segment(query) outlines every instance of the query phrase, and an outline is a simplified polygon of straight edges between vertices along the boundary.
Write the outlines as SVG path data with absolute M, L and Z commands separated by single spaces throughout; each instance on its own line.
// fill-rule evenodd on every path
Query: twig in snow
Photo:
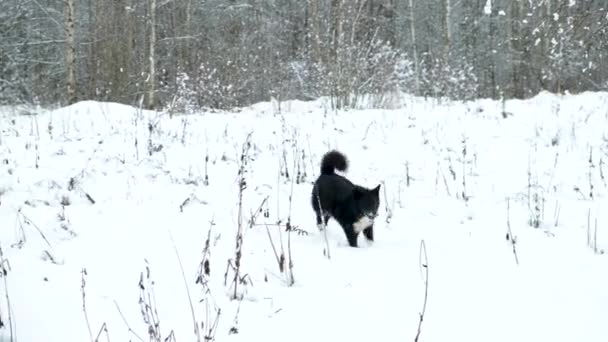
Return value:
M 386 185 L 384 181 L 382 181 L 382 185 L 384 194 L 385 203 L 386 217 L 385 222 L 388 224 L 386 225 L 390 224 L 393 214 L 391 206 L 389 204 L 387 194 L 387 189 Z
M 156 301 L 153 288 L 154 282 L 151 277 L 150 269 L 148 265 L 148 261 L 144 259 L 146 263 L 146 274 L 145 276 L 146 284 L 144 284 L 144 273 L 140 272 L 140 279 L 138 285 L 140 292 L 139 301 L 141 314 L 144 322 L 148 328 L 148 334 L 151 342 L 161 342 L 162 338 L 159 319 L 156 305 Z
M 38 169 L 39 167 L 40 156 L 39 149 L 40 135 L 39 130 L 39 126 L 37 116 L 33 116 L 33 120 L 35 124 L 35 133 L 36 141 L 34 145 L 35 145 L 35 168 Z
M 516 248 L 516 244 L 517 240 L 515 236 L 514 237 L 511 230 L 510 219 L 510 201 L 508 197 L 507 199 L 507 231 L 506 240 L 510 242 L 512 246 L 512 250 L 515 258 L 516 264 L 519 265 L 518 257 L 517 255 Z
M 201 200 L 194 194 L 192 194 L 184 200 L 179 206 L 180 213 L 181 212 L 183 212 L 185 208 L 191 204 L 192 202 L 196 202 L 200 204 L 206 205 L 209 203 L 205 202 L 207 201 Z
M 555 223 L 554 221 L 554 226 L 557 227 L 559 223 L 559 220 L 561 209 L 560 203 L 556 200 L 554 216 Z
M 604 185 L 604 186 L 608 188 L 608 184 L 607 183 L 604 175 L 603 168 L 604 163 L 602 158 L 600 158 L 599 167 L 599 172 L 600 178 L 602 181 Z
M 463 185 L 462 194 L 462 198 L 465 202 L 465 204 L 468 204 L 469 196 L 467 193 L 466 180 L 466 168 L 467 146 L 467 138 L 463 135 L 462 144 L 463 144 L 462 149 L 462 187 Z
M 85 268 L 84 267 L 81 271 L 81 287 L 82 303 L 82 307 L 88 331 L 90 336 L 90 341 L 94 342 L 92 331 L 91 329 L 87 311 L 86 306 L 86 299 L 85 301 L 86 293 L 85 288 L 86 284 L 86 280 L 85 280 L 87 273 Z
M 529 217 L 529 225 L 535 228 L 539 228 L 544 217 L 544 203 L 545 199 L 542 193 L 543 190 L 539 183 L 537 170 L 535 170 L 535 176 L 532 175 L 532 157 L 529 153 L 528 159 L 527 182 L 528 203 Z M 537 155 L 537 145 L 535 141 L 533 148 L 534 157 Z M 536 157 L 533 162 L 536 164 Z
M 72 191 L 77 188 L 82 192 L 89 201 L 91 204 L 95 204 L 96 202 L 89 193 L 84 190 L 79 184 L 76 177 L 71 177 L 68 183 L 67 189 L 68 191 Z
M 176 255 L 184 283 L 186 292 L 188 299 L 194 328 L 194 332 L 197 339 L 196 341 L 199 342 L 201 341 L 200 331 L 198 326 L 190 293 L 184 271 L 180 256 L 171 233 L 172 232 L 168 231 L 171 242 Z
M 206 186 L 210 185 L 209 184 L 208 169 L 209 155 L 208 148 L 207 146 L 205 157 L 205 172 L 203 184 Z
M 595 254 L 604 254 L 604 250 L 602 249 L 598 249 L 597 244 L 597 235 L 598 221 L 596 216 L 594 219 L 594 229 L 592 234 L 591 229 L 591 209 L 588 210 L 587 221 L 587 246 L 591 249 L 592 249 Z
M 598 221 L 596 216 L 595 221 L 594 233 L 593 242 L 593 249 L 594 253 L 598 254 L 597 239 L 597 233 Z
M 284 270 L 284 266 L 282 260 L 285 257 L 279 257 L 279 255 L 277 251 L 271 235 L 270 230 L 268 226 L 268 224 L 265 224 L 266 229 L 269 240 L 272 248 L 280 271 L 282 274 Z M 280 255 L 283 256 L 283 255 L 284 254 Z
M 398 183 L 398 192 L 397 203 L 399 206 L 399 208 L 403 208 L 403 204 L 401 196 L 402 190 L 402 186 L 403 180 L 400 179 Z
M 409 168 L 409 161 L 407 161 L 405 166 L 406 168 L 406 186 L 409 187 L 410 187 L 410 183 L 412 178 L 411 179 Z
M 235 315 L 233 322 L 233 324 L 230 328 L 228 334 L 230 335 L 234 334 L 238 334 L 239 330 L 238 329 L 238 317 L 240 313 L 241 303 L 242 303 L 240 300 Z
M 4 258 L 4 256 L 1 246 L 0 249 L 0 266 L 1 276 L 3 276 L 5 297 L 7 306 L 10 340 L 11 342 L 16 341 L 16 338 L 14 330 L 14 326 L 12 310 L 8 288 L 8 281 L 7 279 L 8 271 L 11 270 L 10 264 L 7 259 Z M 0 327 L 4 327 L 4 321 L 0 315 Z
M 251 147 L 251 136 L 253 132 L 250 132 L 246 138 L 241 151 L 238 175 L 239 190 L 238 195 L 239 200 L 238 205 L 238 222 L 236 238 L 235 254 L 234 263 L 229 258 L 225 278 L 225 286 L 227 283 L 228 270 L 232 267 L 234 274 L 232 282 L 233 288 L 233 293 L 231 297 L 232 300 L 239 298 L 237 289 L 239 283 L 244 284 L 246 283 L 246 277 L 240 275 L 240 271 L 242 252 L 242 248 L 244 232 L 243 217 L 243 195 L 247 185 L 245 176 L 249 160 L 249 151 Z
M 22 208 L 18 208 L 18 216 L 22 216 L 23 224 L 31 226 L 35 228 L 48 246 L 49 246 L 52 251 L 53 247 L 45 235 L 39 227 L 30 219 L 22 212 Z M 62 264 L 57 261 L 51 252 L 47 250 L 44 250 L 45 256 L 54 264 Z M 15 246 L 21 247 L 25 241 L 25 234 L 22 226 L 21 225 L 22 233 L 22 240 L 16 243 Z
M 205 325 L 210 327 L 205 335 L 205 341 L 215 341 L 215 336 L 219 322 L 219 320 L 221 313 L 221 309 L 217 308 L 216 309 L 216 314 L 214 320 L 212 324 Z M 207 317 L 209 317 L 208 310 L 209 312 L 209 305 L 207 300 L 206 310 L 207 314 Z
M 281 252 L 279 257 L 275 249 L 275 256 L 277 259 L 278 265 L 281 273 L 283 274 L 285 269 L 285 262 L 286 258 L 285 257 L 284 246 L 282 236 L 282 231 L 280 226 L 281 222 L 280 217 L 280 200 L 277 200 L 277 217 L 279 217 L 277 223 L 279 235 L 280 248 Z M 279 158 L 279 171 L 277 177 L 277 199 L 280 198 L 281 177 L 283 174 L 281 162 Z M 268 236 L 271 240 L 271 244 L 274 244 L 270 237 L 270 233 L 267 227 Z
M 163 341 L 164 342 L 175 342 L 178 340 L 176 340 L 174 331 L 172 330 L 169 334 Z
M 593 160 L 592 147 L 591 149 L 590 147 L 588 163 L 589 162 L 588 176 L 589 186 L 589 197 L 592 201 L 594 198 L 594 193 L 593 174 L 593 170 L 595 167 Z
M 292 230 L 290 229 L 288 232 L 288 236 L 287 247 L 289 262 L 288 260 L 289 275 L 288 284 L 289 286 L 293 286 L 295 284 L 295 280 L 293 272 L 293 260 L 291 250 L 292 252 L 291 245 L 291 234 Z
M 441 167 L 441 163 L 439 160 L 437 163 L 437 168 L 435 185 L 436 193 L 439 181 L 439 176 L 441 175 L 446 191 L 447 196 L 451 196 L 447 179 L 443 170 Z M 451 168 L 451 163 L 450 166 L 450 172 L 454 172 Z
M 293 272 L 293 263 L 291 249 L 291 232 L 293 231 L 291 222 L 292 206 L 293 191 L 294 185 L 294 181 L 293 176 L 291 180 L 291 185 L 289 199 L 289 205 L 288 216 L 286 224 L 286 230 L 288 234 L 287 250 L 289 259 L 288 263 L 289 269 L 289 276 L 288 285 L 291 286 L 295 283 Z M 293 173 L 295 173 L 296 165 L 298 158 L 298 151 L 295 145 L 295 137 L 294 140 L 294 148 L 295 150 L 293 159 L 294 159 L 293 169 Z
M 424 300 L 422 310 L 419 314 L 419 321 L 418 326 L 417 333 L 415 337 L 414 342 L 418 342 L 421 333 L 421 329 L 426 309 L 428 294 L 428 261 L 425 243 L 425 241 L 421 240 L 419 256 L 419 265 L 421 268 L 421 274 L 424 268 L 423 282 L 424 280 L 425 289 Z
M 18 209 L 18 214 L 23 218 L 23 222 L 28 225 L 30 225 L 36 229 L 48 246 L 52 249 L 53 247 L 40 228 L 30 219 L 23 213 L 21 208 Z
M 108 342 L 110 341 L 109 336 L 109 334 L 107 328 L 107 324 L 104 322 L 100 328 L 96 337 L 94 341 L 94 342 L 98 342 L 101 335 L 101 334 L 105 332 L 106 338 L 106 339 Z
M 130 333 L 132 333 L 136 338 L 142 342 L 145 342 L 130 326 L 127 321 L 115 299 L 114 302 L 114 303 L 119 313 L 129 332 Z
M 261 213 L 263 212 L 263 208 L 269 198 L 269 196 L 266 196 L 262 201 L 254 213 L 251 213 L 250 219 L 249 220 L 248 225 L 250 229 L 254 226 L 256 225 L 257 216 Z
M 214 341 L 218 322 L 219 324 L 219 318 L 221 314 L 221 309 L 214 304 L 214 311 L 215 315 L 214 318 L 211 317 L 210 308 L 210 299 L 212 299 L 211 292 L 208 283 L 210 275 L 210 258 L 211 236 L 212 229 L 215 224 L 214 222 L 214 218 L 212 217 L 205 244 L 203 251 L 203 256 L 198 269 L 196 277 L 196 284 L 200 284 L 203 289 L 203 294 L 204 298 L 200 300 L 205 302 L 205 315 L 204 322 L 201 322 L 201 329 L 204 332 L 203 341 Z M 209 321 L 213 319 L 213 322 Z
M 208 286 L 208 278 L 210 275 L 210 257 L 211 237 L 212 227 L 215 225 L 214 218 L 212 217 L 209 228 L 203 251 L 202 261 L 199 264 L 199 268 L 197 272 L 195 284 L 201 284 L 205 290 L 206 293 L 209 290 L 207 284 Z

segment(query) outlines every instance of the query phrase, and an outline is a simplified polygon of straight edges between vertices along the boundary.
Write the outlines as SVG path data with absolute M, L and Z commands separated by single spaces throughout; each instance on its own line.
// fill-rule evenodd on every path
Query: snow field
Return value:
M 606 208 L 605 160 L 608 156 L 608 93 L 586 93 L 574 96 L 540 95 L 527 101 L 506 101 L 506 119 L 500 102 L 485 100 L 463 103 L 443 102 L 405 97 L 402 109 L 371 109 L 333 112 L 324 101 L 283 103 L 279 112 L 275 103 L 262 103 L 233 112 L 169 116 L 113 103 L 83 102 L 55 110 L 40 110 L 36 116 L 16 116 L 7 111 L 1 115 L 0 246 L 11 267 L 6 276 L 13 331 L 20 341 L 90 341 L 82 300 L 82 279 L 85 283 L 86 315 L 94 338 L 104 323 L 110 340 L 148 340 L 148 328 L 143 319 L 140 304 L 140 275 L 157 312 L 162 341 L 173 332 L 176 341 L 196 341 L 192 313 L 204 336 L 222 308 L 214 334 L 216 341 L 283 340 L 301 341 L 368 340 L 395 341 L 415 338 L 425 290 L 419 259 L 421 239 L 425 241 L 428 259 L 428 299 L 420 340 L 520 341 L 605 341 L 608 337 L 608 258 L 608 219 Z M 331 260 L 324 255 L 325 239 L 316 227 L 309 196 L 323 153 L 332 147 L 343 151 L 351 161 L 347 175 L 353 182 L 370 187 L 382 183 L 380 216 L 375 226 L 376 241 L 368 246 L 361 236 L 359 249 L 349 248 L 340 227 L 331 220 L 327 230 Z M 267 198 L 252 228 L 245 227 L 241 271 L 249 282 L 237 286 L 243 300 L 230 300 L 232 270 L 228 271 L 228 285 L 223 285 L 228 260 L 234 258 L 238 210 L 238 172 L 243 142 L 252 131 L 243 197 L 244 225 Z M 277 249 L 290 241 L 295 283 L 290 287 L 287 274 L 280 272 L 268 233 Z M 208 235 L 211 239 L 208 257 L 211 271 L 207 288 L 195 282 Z M 539 199 L 539 228 L 529 226 L 534 214 L 527 203 L 536 193 Z M 309 234 L 279 232 L 276 222 L 284 224 L 290 215 L 290 223 Z M 10 338 L 7 303 L 2 301 L 3 338 Z M 512 235 L 516 238 L 517 263 L 507 233 L 507 198 Z M 594 238 L 597 218 L 597 253 L 587 245 L 589 231 Z M 147 282 L 146 265 L 154 285 Z

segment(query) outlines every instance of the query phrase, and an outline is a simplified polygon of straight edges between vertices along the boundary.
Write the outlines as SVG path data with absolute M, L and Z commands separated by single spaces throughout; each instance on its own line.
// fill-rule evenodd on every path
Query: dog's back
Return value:
M 354 184 L 344 177 L 335 173 L 336 169 L 343 172 L 347 170 L 348 166 L 348 161 L 344 155 L 338 151 L 332 150 L 324 155 L 321 164 L 321 173 L 314 185 L 311 197 L 312 204 L 315 211 L 320 212 L 319 204 L 325 212 L 333 210 L 337 204 L 345 200 L 353 192 Z

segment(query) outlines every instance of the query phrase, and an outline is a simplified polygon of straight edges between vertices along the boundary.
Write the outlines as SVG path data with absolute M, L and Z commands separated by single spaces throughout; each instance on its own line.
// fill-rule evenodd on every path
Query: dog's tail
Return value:
M 321 166 L 321 174 L 328 175 L 334 174 L 335 169 L 343 172 L 347 170 L 348 166 L 348 161 L 345 155 L 340 152 L 336 150 L 331 150 L 324 155 L 322 159 Z

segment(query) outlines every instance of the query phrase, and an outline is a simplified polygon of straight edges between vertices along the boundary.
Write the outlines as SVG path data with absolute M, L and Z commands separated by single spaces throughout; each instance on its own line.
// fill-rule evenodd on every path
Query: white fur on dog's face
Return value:
M 370 226 L 374 223 L 373 219 L 366 215 L 364 215 L 358 220 L 354 223 L 353 224 L 354 231 L 358 233 L 362 231 Z

